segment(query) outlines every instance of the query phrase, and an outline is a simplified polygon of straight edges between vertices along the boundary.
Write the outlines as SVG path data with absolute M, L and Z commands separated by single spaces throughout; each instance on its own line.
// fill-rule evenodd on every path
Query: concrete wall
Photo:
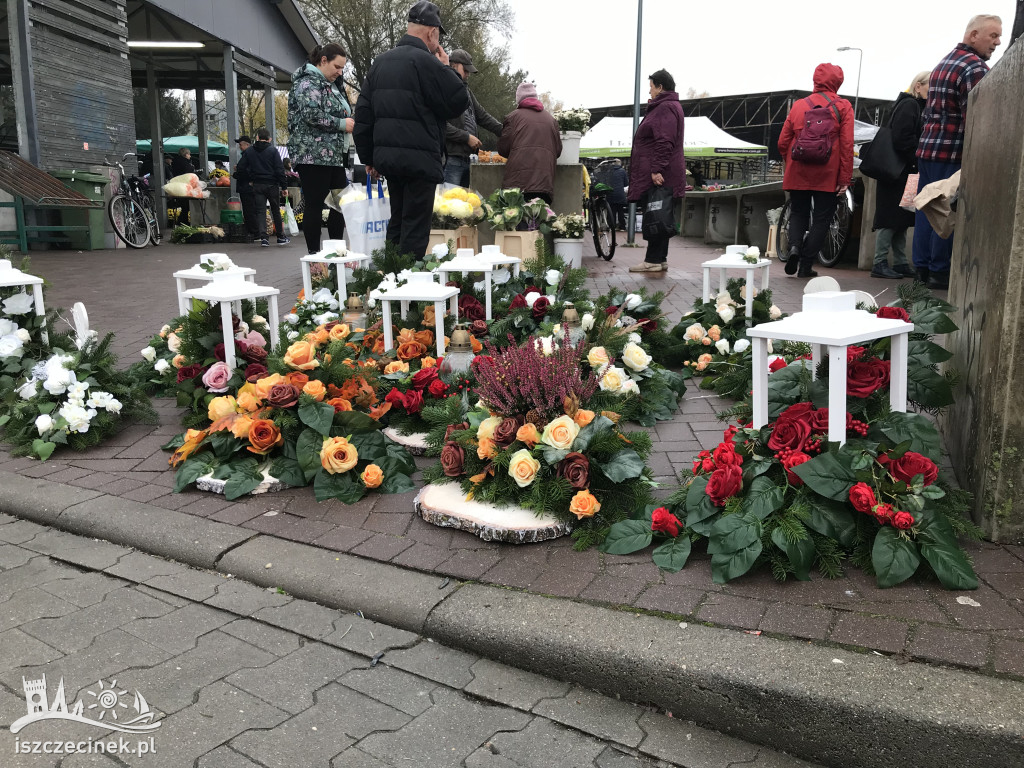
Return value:
M 941 419 L 941 428 L 960 483 L 975 495 L 974 517 L 993 541 L 1018 541 L 1024 539 L 1024 375 L 1021 365 L 1024 346 L 1024 102 L 1024 43 L 1016 42 L 970 96 L 965 151 L 952 266 L 949 301 L 959 308 L 954 316 L 961 330 L 947 338 L 955 355 L 951 363 L 964 377 L 955 403 Z

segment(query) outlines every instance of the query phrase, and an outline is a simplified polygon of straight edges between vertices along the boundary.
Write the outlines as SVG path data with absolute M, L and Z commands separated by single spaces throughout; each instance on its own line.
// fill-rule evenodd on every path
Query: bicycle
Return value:
M 115 233 L 128 247 L 140 249 L 151 243 L 155 246 L 159 245 L 162 237 L 157 215 L 145 181 L 136 175 L 126 176 L 123 162 L 136 153 L 126 153 L 119 162 L 111 163 L 105 160 L 104 165 L 118 168 L 120 175 L 118 185 L 107 206 L 108 216 Z
M 601 182 L 594 182 L 590 188 L 590 197 L 588 208 L 589 227 L 592 231 L 596 250 L 599 256 L 607 260 L 612 260 L 616 245 L 614 215 L 610 204 L 607 199 L 608 194 L 612 191 L 611 187 Z
M 848 240 L 852 225 L 854 201 L 852 192 L 848 189 L 840 198 L 835 214 L 830 224 L 828 235 L 817 260 L 824 266 L 832 268 L 841 258 Z M 791 204 L 788 199 L 784 205 L 779 220 L 776 241 L 776 250 L 780 261 L 785 262 L 789 257 L 789 238 L 788 234 Z

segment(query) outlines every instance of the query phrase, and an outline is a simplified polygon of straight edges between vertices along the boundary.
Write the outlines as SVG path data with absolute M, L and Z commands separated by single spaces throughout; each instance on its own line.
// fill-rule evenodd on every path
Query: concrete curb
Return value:
M 439 577 L 240 530 L 232 526 L 38 479 L 0 472 L 0 512 L 71 532 L 101 538 L 192 565 L 235 575 L 263 586 L 279 586 L 295 597 L 350 611 L 522 669 L 565 680 L 641 703 L 652 702 L 686 720 L 818 762 L 846 768 L 878 768 L 953 765 L 963 768 L 1016 768 L 1024 763 L 1024 683 L 914 663 L 900 664 L 892 659 L 690 624 L 684 628 L 674 621 L 484 585 L 448 583 L 443 589 Z

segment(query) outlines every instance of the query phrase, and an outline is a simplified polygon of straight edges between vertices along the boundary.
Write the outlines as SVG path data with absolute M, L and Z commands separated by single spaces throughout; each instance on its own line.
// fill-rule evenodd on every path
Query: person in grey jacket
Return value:
M 469 75 L 479 71 L 473 64 L 470 54 L 462 49 L 455 49 L 449 56 L 450 66 L 458 72 L 466 86 L 471 104 L 461 116 L 448 120 L 445 135 L 447 161 L 445 167 L 444 178 L 445 182 L 468 188 L 470 177 L 470 163 L 469 156 L 481 147 L 482 143 L 478 137 L 478 128 L 483 127 L 498 137 L 501 137 L 502 123 L 485 111 L 468 86 Z

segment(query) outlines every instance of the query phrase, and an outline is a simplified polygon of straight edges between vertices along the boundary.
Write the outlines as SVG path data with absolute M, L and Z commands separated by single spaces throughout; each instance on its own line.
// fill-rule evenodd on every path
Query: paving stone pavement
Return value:
M 176 510 L 236 527 L 241 534 L 256 532 L 421 571 L 557 596 L 666 614 L 719 626 L 870 650 L 1006 676 L 1024 677 L 1024 547 L 984 543 L 967 545 L 983 585 L 964 605 L 934 582 L 920 581 L 881 591 L 855 567 L 841 579 L 778 583 L 765 571 L 720 586 L 711 582 L 709 556 L 695 553 L 684 570 L 674 574 L 659 572 L 646 552 L 631 556 L 606 556 L 594 551 L 574 552 L 568 538 L 524 547 L 482 541 L 467 533 L 433 527 L 412 514 L 412 494 L 369 497 L 352 506 L 333 501 L 317 505 L 307 488 L 231 501 L 194 490 L 173 494 L 173 474 L 159 445 L 180 431 L 180 411 L 171 400 L 156 400 L 159 424 L 131 426 L 103 445 L 79 454 L 62 451 L 45 464 L 0 451 L 0 469 L 76 487 L 95 509 L 132 501 L 153 509 Z M 177 312 L 172 272 L 196 263 L 200 250 L 192 246 L 162 246 L 141 251 L 57 252 L 34 254 L 31 270 L 48 279 L 47 304 L 65 308 L 84 300 L 94 328 L 117 333 L 115 348 L 125 365 L 134 362 L 152 334 Z M 669 293 L 663 305 L 669 320 L 676 323 L 701 291 L 701 263 L 722 251 L 690 239 L 673 239 L 667 273 L 634 276 L 627 268 L 642 259 L 644 250 L 620 247 L 611 263 L 597 258 L 586 240 L 584 258 L 592 292 L 647 285 Z M 729 404 L 692 383 L 675 419 L 648 429 L 655 441 L 650 463 L 667 494 L 696 453 L 719 442 L 724 425 L 715 416 Z M 299 244 L 269 251 L 245 245 L 217 245 L 236 262 L 256 269 L 259 282 L 281 288 L 284 305 L 300 289 Z M 895 298 L 896 281 L 875 279 L 849 265 L 817 271 L 835 277 L 845 289 L 867 290 L 884 303 Z M 798 311 L 804 282 L 784 275 L 782 263 L 770 267 L 774 301 L 786 312 Z M 193 572 L 163 574 L 161 587 L 173 586 L 189 599 L 209 599 L 210 584 Z M 267 606 L 257 601 L 250 606 L 253 613 Z M 0 542 L 0 562 L 10 556 Z M 116 557 L 117 550 L 93 556 Z
M 5 599 L 0 606 L 0 765 L 12 768 L 50 766 L 250 768 L 372 766 L 463 766 L 467 768 L 632 767 L 726 768 L 737 764 L 757 768 L 814 768 L 810 763 L 677 720 L 666 715 L 448 648 L 416 635 L 227 578 L 135 552 L 125 552 L 100 572 L 70 563 L 94 549 L 99 560 L 110 552 L 104 543 L 44 529 L 24 544 L 6 544 L 0 571 Z M 64 720 L 34 721 L 13 735 L 10 726 L 27 712 L 24 682 L 44 679 L 49 708 L 62 684 L 69 709 L 82 700 L 84 716 L 97 725 Z M 159 727 L 146 735 L 118 733 L 105 725 L 132 715 L 133 692 L 141 692 L 155 712 Z M 73 749 L 97 749 L 87 744 L 121 739 L 132 752 L 55 755 L 22 753 L 36 742 L 74 742 Z M 192 573 L 217 586 L 216 597 L 185 599 L 166 573 Z M 119 692 L 109 704 L 95 694 L 102 688 Z M 0 526 L 12 534 L 25 527 L 7 518 Z M 358 647 L 344 641 L 350 634 L 370 639 Z M 268 605 L 254 611 L 256 592 L 265 595 Z M 147 742 L 154 750 L 143 754 L 139 742 Z

